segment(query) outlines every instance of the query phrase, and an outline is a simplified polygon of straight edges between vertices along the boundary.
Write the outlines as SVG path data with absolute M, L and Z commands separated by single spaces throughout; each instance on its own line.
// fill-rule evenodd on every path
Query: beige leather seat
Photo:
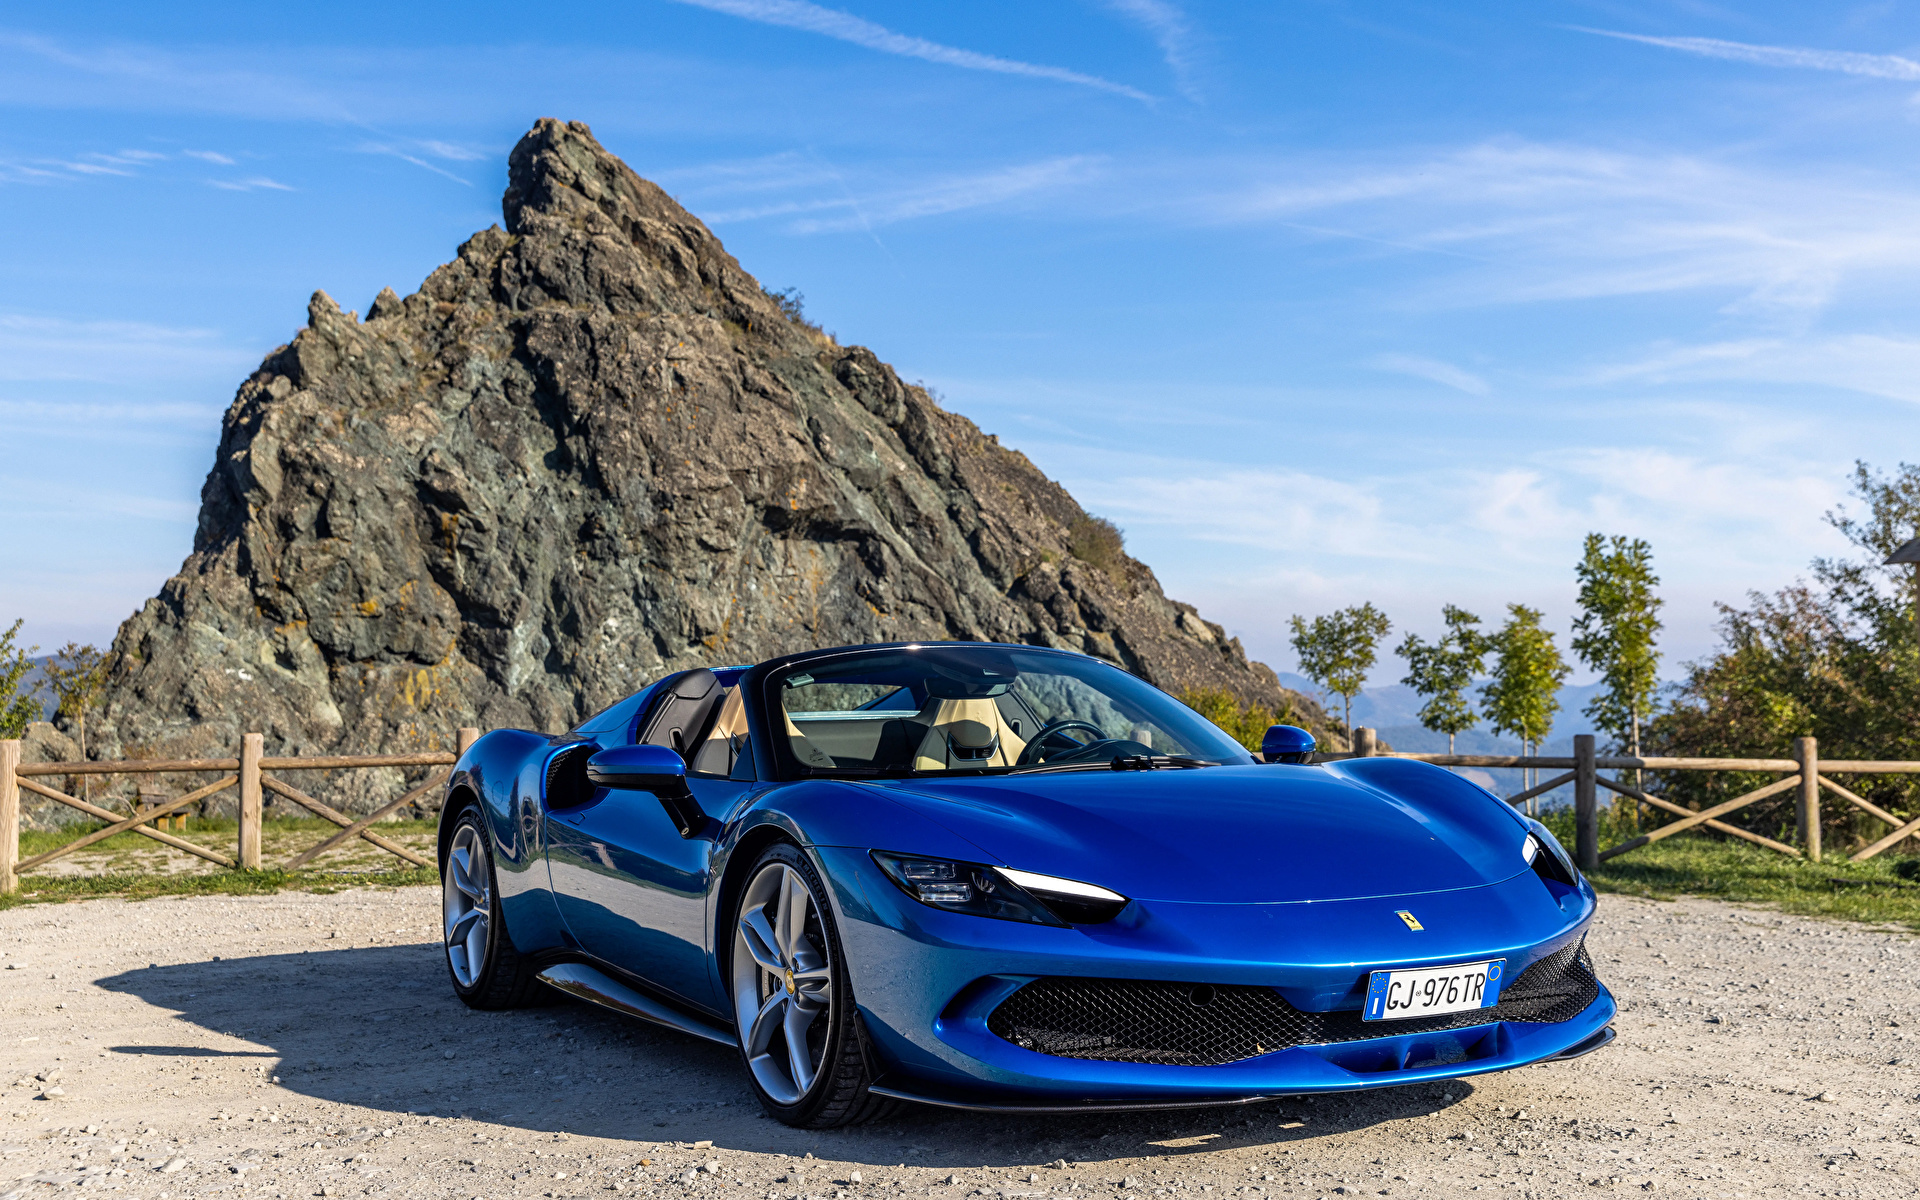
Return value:
M 913 761 L 913 769 L 924 771 L 1014 765 L 1026 744 L 1005 722 L 996 703 L 991 699 L 941 700 Z
M 741 690 L 735 688 L 728 691 L 711 729 L 691 759 L 689 770 L 694 774 L 726 775 L 731 772 L 736 754 L 744 742 L 748 729 Z
M 837 764 L 831 755 L 809 741 L 792 719 L 783 709 L 783 718 L 789 740 L 790 749 L 797 760 L 806 765 L 833 769 Z

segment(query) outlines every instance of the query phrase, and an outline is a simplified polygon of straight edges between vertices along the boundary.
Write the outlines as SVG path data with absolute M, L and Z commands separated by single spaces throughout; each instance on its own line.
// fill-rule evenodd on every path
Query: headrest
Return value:
M 996 743 L 997 732 L 992 726 L 976 720 L 960 719 L 952 722 L 946 726 L 951 745 L 961 748 L 979 749 L 992 747 Z

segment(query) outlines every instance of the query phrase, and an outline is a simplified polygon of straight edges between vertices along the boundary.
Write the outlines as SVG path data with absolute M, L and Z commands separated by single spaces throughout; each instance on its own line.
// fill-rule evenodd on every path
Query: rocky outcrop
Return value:
M 1124 665 L 1165 688 L 1216 687 L 1318 720 L 1318 711 L 1190 606 L 1166 598 L 1149 568 L 1125 555 L 1057 484 L 861 347 L 846 347 L 783 310 L 693 216 L 600 147 L 585 126 L 542 119 L 512 152 L 504 224 L 477 234 L 408 298 L 383 290 L 363 321 L 316 293 L 306 327 L 244 382 L 227 413 L 192 552 L 180 572 L 124 626 L 96 740 L 105 754 L 228 752 L 246 728 L 287 752 L 445 747 L 460 724 L 561 729 L 664 672 L 696 664 L 744 663 L 805 646 L 936 638 L 1012 641 L 1074 648 Z

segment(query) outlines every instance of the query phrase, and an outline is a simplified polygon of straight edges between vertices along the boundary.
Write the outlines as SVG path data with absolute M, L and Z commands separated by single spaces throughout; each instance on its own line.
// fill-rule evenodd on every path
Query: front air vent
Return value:
M 595 743 L 587 742 L 568 747 L 555 755 L 548 764 L 545 782 L 545 800 L 549 809 L 563 809 L 586 803 L 593 795 L 594 787 L 587 775 L 587 761 L 599 748 Z

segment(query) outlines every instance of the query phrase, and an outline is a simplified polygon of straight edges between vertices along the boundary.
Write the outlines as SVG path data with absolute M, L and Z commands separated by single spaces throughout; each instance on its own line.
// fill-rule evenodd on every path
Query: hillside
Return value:
M 102 754 L 229 752 L 241 730 L 266 731 L 269 746 L 292 752 L 444 747 L 461 724 L 558 730 L 667 671 L 748 661 L 807 646 L 934 638 L 1012 641 L 1068 648 L 1114 661 L 1167 688 L 1210 687 L 1321 717 L 1191 606 L 1166 598 L 1152 572 L 1029 461 L 901 378 L 869 349 L 841 344 L 783 310 L 696 218 L 604 150 L 584 125 L 542 119 L 511 153 L 503 225 L 478 232 L 408 297 L 383 290 L 362 319 L 316 292 L 305 328 L 238 387 L 205 488 L 193 550 L 180 571 L 118 631 L 116 664 L 94 739 Z

